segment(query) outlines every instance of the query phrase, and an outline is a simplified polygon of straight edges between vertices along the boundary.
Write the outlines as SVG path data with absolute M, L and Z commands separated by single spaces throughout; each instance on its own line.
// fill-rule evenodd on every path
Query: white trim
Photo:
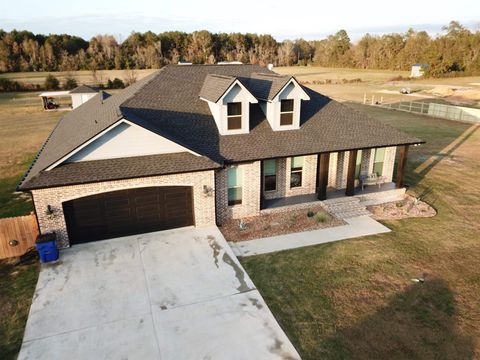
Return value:
M 222 101 L 223 103 L 223 100 L 229 93 L 233 88 L 234 86 L 238 84 L 242 89 L 243 90 L 247 92 L 250 96 L 249 102 L 252 103 L 258 103 L 258 100 L 238 79 L 235 79 L 235 80 L 229 87 L 217 102 L 216 101 L 217 104 Z
M 49 171 L 53 169 L 64 162 L 89 145 L 113 129 L 120 125 L 125 123 L 131 126 L 140 126 L 124 118 L 121 118 L 113 124 L 84 143 L 46 168 L 45 171 Z M 203 155 L 201 155 L 187 148 L 182 145 L 177 143 L 180 146 L 184 148 L 188 152 L 199 157 Z M 142 127 L 143 129 L 161 137 L 161 135 L 155 133 L 146 128 Z M 172 140 L 168 139 L 167 140 L 174 142 Z
M 300 99 L 305 100 L 310 100 L 310 98 L 303 88 L 300 85 L 296 80 L 294 77 L 291 77 L 289 81 L 279 90 L 275 97 L 271 100 L 269 100 L 269 102 L 273 102 L 278 101 L 278 98 L 288 85 L 293 82 L 295 86 L 299 86 L 298 87 L 304 95 L 305 96 L 300 97 Z

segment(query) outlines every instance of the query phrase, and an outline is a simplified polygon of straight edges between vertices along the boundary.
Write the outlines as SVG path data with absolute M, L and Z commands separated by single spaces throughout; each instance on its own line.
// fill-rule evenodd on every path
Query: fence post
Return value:
M 373 94 L 372 96 L 371 105 L 374 105 L 374 100 L 375 96 Z
M 364 97 L 363 104 L 366 104 L 367 100 L 367 95 L 368 94 L 364 93 Z

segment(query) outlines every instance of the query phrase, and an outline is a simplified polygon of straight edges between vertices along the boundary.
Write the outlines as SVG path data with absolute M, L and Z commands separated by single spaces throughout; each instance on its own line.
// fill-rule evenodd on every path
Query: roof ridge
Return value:
M 211 76 L 225 79 L 233 79 L 238 78 L 238 77 L 231 75 L 215 74 L 209 73 L 211 74 L 207 74 L 207 76 Z
M 147 79 L 148 79 L 148 80 L 139 86 L 138 89 L 131 94 L 118 105 L 118 108 L 121 108 L 125 102 L 126 103 L 129 100 L 133 98 L 139 91 L 149 84 L 162 72 L 165 67 L 162 68 L 157 70 L 151 74 L 148 75 L 144 78 L 139 81 L 143 81 Z M 150 76 L 152 77 L 149 79 L 147 78 Z M 136 85 L 135 84 L 135 83 L 131 85 L 130 86 Z M 127 90 L 128 88 L 124 89 Z M 121 94 L 120 92 L 119 95 Z
M 289 79 L 293 77 L 292 75 L 285 75 L 272 72 L 267 73 L 266 71 L 265 73 L 259 72 L 255 72 L 251 74 L 254 75 L 256 75 L 270 77 L 286 78 L 290 78 Z

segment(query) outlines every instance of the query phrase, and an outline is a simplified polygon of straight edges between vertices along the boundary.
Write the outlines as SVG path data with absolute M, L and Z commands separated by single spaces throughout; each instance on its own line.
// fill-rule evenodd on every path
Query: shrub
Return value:
M 316 214 L 314 212 L 310 210 L 310 211 L 307 212 L 307 217 L 311 218 Z
M 17 81 L 13 81 L 9 79 L 1 78 L 0 79 L 0 92 L 11 92 L 28 91 L 32 91 L 39 90 L 41 89 L 40 85 L 36 84 L 28 83 L 21 83 Z
M 46 78 L 45 80 L 44 87 L 47 90 L 58 90 L 59 88 L 60 83 L 58 79 L 54 76 L 51 74 L 49 74 Z
M 328 219 L 329 221 L 329 215 L 326 213 L 322 212 L 318 212 L 315 216 L 315 220 L 319 223 L 325 223 Z
M 115 77 L 113 81 L 109 79 L 108 78 L 107 84 L 107 88 L 112 89 L 121 89 L 125 88 L 125 84 L 124 83 L 121 79 Z
M 8 79 L 2 78 L 0 78 L 0 91 L 5 92 L 16 91 L 20 91 L 21 87 L 19 83 L 16 81 L 12 81 Z
M 71 77 L 67 77 L 65 81 L 63 87 L 66 90 L 71 90 L 77 87 L 78 87 L 77 81 L 73 78 Z

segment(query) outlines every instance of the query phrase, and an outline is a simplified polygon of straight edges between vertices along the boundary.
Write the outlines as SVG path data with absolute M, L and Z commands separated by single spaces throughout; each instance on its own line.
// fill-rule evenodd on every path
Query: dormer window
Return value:
M 227 104 L 227 129 L 230 130 L 238 130 L 242 128 L 242 103 L 240 102 L 232 102 Z
M 281 100 L 280 122 L 280 126 L 292 125 L 293 123 L 294 109 L 294 100 L 292 99 L 284 99 L 286 100 Z
M 248 134 L 250 130 L 250 104 L 255 104 L 259 102 L 246 86 L 241 82 L 246 80 L 230 76 L 214 74 L 207 74 L 199 96 L 201 100 L 206 101 L 217 126 L 220 135 L 231 135 Z

